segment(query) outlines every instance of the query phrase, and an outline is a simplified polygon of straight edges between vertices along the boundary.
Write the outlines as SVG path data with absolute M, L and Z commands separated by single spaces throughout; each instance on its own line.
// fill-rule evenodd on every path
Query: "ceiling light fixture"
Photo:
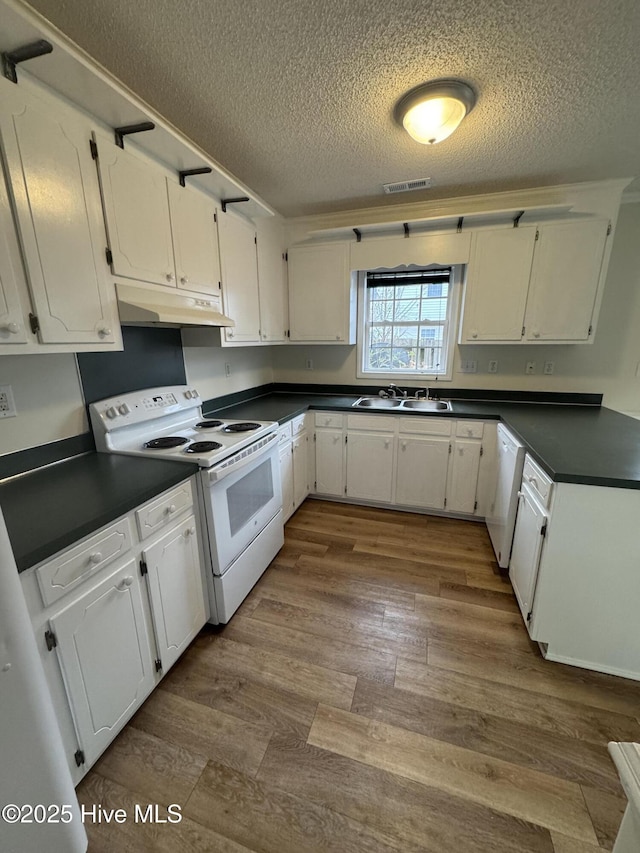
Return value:
M 396 105 L 394 115 L 397 122 L 406 129 L 410 136 L 418 142 L 424 144 L 435 144 L 445 139 L 454 132 L 464 118 L 474 107 L 476 100 L 475 92 L 467 83 L 456 79 L 440 79 L 425 83 L 415 87 L 402 96 Z

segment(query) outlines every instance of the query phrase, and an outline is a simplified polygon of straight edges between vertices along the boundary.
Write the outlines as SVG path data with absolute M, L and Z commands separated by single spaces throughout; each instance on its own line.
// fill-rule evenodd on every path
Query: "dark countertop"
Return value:
M 197 472 L 199 466 L 189 463 L 149 459 L 113 454 L 91 453 L 33 471 L 0 484 L 0 501 L 19 573 L 60 551 Z
M 612 487 L 640 489 L 640 421 L 604 407 L 592 406 L 497 402 L 460 401 L 452 401 L 452 412 L 402 412 L 406 417 L 447 417 L 500 420 L 527 445 L 528 450 L 555 481 Z M 310 409 L 349 412 L 356 396 L 303 393 L 272 393 L 217 411 L 230 417 L 284 422 Z M 368 410 L 367 414 L 391 414 L 389 411 L 374 413 Z

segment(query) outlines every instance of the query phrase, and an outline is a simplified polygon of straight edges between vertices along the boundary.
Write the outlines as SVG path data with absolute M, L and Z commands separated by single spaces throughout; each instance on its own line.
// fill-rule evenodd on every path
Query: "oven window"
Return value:
M 257 467 L 251 470 L 237 482 L 226 490 L 230 530 L 231 536 L 235 536 L 251 519 L 258 512 L 274 498 L 274 492 L 271 459 L 266 459 Z

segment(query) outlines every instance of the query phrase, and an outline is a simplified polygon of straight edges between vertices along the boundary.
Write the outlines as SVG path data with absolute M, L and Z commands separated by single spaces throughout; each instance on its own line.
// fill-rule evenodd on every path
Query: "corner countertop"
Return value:
M 403 412 L 403 417 L 452 417 L 502 421 L 526 445 L 528 450 L 554 481 L 621 488 L 640 489 L 640 421 L 604 407 L 586 405 L 460 401 L 452 401 L 452 411 L 432 413 Z M 237 418 L 284 422 L 309 410 L 353 412 L 352 405 L 358 395 L 338 395 L 311 393 L 282 393 L 274 392 L 217 411 L 216 414 Z
M 0 484 L 0 501 L 19 573 L 39 563 L 166 490 L 188 478 L 199 470 L 196 464 L 111 454 L 89 453 L 15 477 Z

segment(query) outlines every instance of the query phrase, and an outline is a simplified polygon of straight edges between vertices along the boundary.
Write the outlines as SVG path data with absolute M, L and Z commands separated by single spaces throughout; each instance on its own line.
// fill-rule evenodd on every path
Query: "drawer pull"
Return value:
M 103 561 L 103 556 L 101 552 L 95 552 L 91 554 L 90 553 L 89 559 L 90 563 L 96 565 Z
M 164 512 L 168 515 L 174 514 L 175 513 L 177 508 L 175 504 L 170 504 L 172 505 L 167 506 Z
M 196 531 L 195 527 L 191 527 L 186 529 L 185 528 L 184 534 L 183 534 L 185 538 L 188 538 L 195 535 Z
M 120 591 L 124 591 L 132 585 L 133 581 L 133 576 L 127 576 L 118 584 L 116 588 Z

